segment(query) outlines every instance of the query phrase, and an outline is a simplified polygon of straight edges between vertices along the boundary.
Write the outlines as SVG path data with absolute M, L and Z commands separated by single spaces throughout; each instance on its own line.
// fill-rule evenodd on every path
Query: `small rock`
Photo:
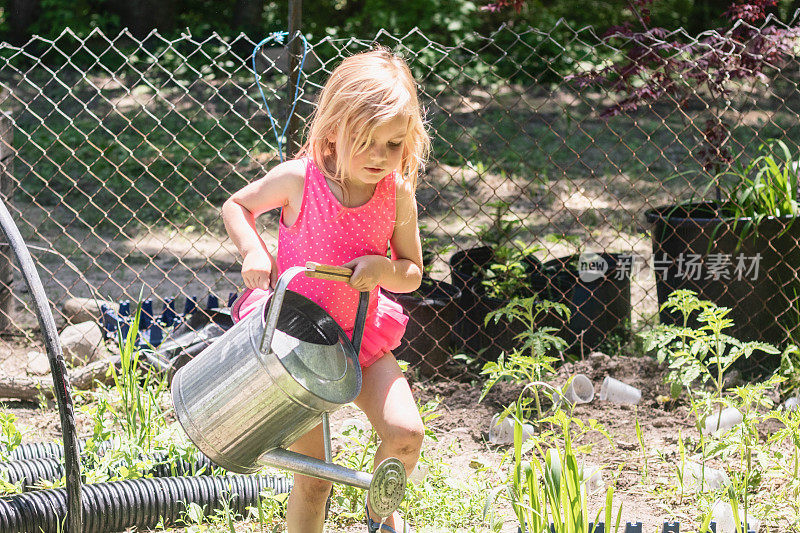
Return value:
M 478 470 L 485 469 L 487 465 L 485 463 L 482 459 L 478 458 L 471 458 L 469 462 L 469 464 L 470 468 Z
M 89 298 L 84 298 L 75 297 L 67 299 L 62 306 L 63 313 L 67 321 L 72 324 L 77 324 L 89 321 L 100 322 L 102 317 L 101 312 L 101 305 L 104 304 L 113 310 L 118 310 L 118 305 L 110 302 Z
M 37 375 L 39 376 L 48 374 L 50 371 L 49 359 L 45 353 L 34 351 L 32 351 L 27 353 L 27 361 L 26 372 L 30 375 Z
M 588 357 L 591 359 L 607 359 L 609 356 L 604 353 L 599 351 L 595 351 L 595 352 L 590 353 Z
M 723 378 L 723 388 L 730 388 L 737 387 L 743 385 L 743 381 L 740 373 L 737 369 L 732 369 L 725 374 Z
M 59 337 L 63 350 L 65 361 L 75 365 L 83 365 L 101 358 L 105 356 L 105 350 L 103 342 L 103 334 L 101 328 L 94 321 L 88 321 L 66 327 L 61 333 Z
M 776 387 L 775 389 L 771 389 L 766 391 L 765 396 L 772 401 L 774 405 L 778 405 L 780 402 L 780 392 Z

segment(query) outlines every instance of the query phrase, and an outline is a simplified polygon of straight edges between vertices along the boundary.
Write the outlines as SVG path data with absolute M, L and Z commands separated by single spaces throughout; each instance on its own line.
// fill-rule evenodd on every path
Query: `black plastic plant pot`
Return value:
M 544 271 L 550 282 L 545 297 L 549 300 L 567 305 L 571 312 L 570 321 L 558 333 L 568 344 L 567 352 L 584 357 L 614 336 L 618 342 L 626 342 L 630 330 L 631 302 L 630 276 L 632 261 L 625 262 L 623 254 L 603 253 L 573 254 L 551 260 L 544 264 Z
M 482 283 L 484 278 L 483 273 L 494 261 L 495 257 L 493 250 L 487 246 L 482 246 L 456 252 L 451 255 L 449 262 L 451 273 L 451 283 L 459 290 L 463 293 L 467 289 L 478 292 L 485 292 Z
M 454 343 L 457 348 L 473 355 L 479 355 L 481 359 L 494 361 L 503 351 L 508 352 L 518 345 L 514 337 L 526 327 L 522 324 L 511 324 L 505 320 L 485 324 L 485 318 L 489 313 L 506 305 L 508 300 L 490 297 L 484 284 L 486 270 L 493 264 L 496 258 L 493 250 L 488 245 L 455 252 L 450 258 L 451 282 L 462 293 L 457 303 L 458 315 L 454 330 Z M 542 264 L 535 256 L 525 257 L 529 293 L 519 296 L 534 296 L 545 289 L 546 281 L 542 274 Z
M 401 344 L 394 352 L 395 356 L 420 369 L 422 375 L 429 376 L 442 373 L 452 354 L 453 327 L 458 317 L 457 303 L 462 292 L 449 283 L 424 277 L 420 288 L 413 293 L 404 294 L 385 291 L 386 296 L 400 304 L 409 317 L 404 337 Z
M 698 297 L 732 309 L 728 316 L 735 325 L 723 332 L 742 341 L 765 341 L 781 347 L 789 338 L 798 333 L 800 285 L 798 278 L 800 267 L 800 224 L 792 217 L 765 217 L 755 222 L 749 218 L 733 218 L 729 207 L 711 202 L 664 206 L 646 211 L 645 217 L 652 226 L 653 261 L 659 305 L 663 304 L 671 292 L 680 289 L 689 289 L 698 293 Z M 780 358 L 759 353 L 744 361 L 741 370 L 759 373 L 768 372 L 775 369 Z M 680 315 L 662 311 L 659 316 L 661 323 L 679 324 Z
M 486 318 L 489 313 L 505 306 L 509 301 L 483 295 L 479 295 L 468 289 L 463 291 L 458 303 L 461 313 L 460 320 L 456 323 L 455 338 L 456 344 L 469 354 L 477 356 L 484 361 L 496 361 L 501 353 L 511 351 L 517 344 L 514 337 L 525 329 L 523 324 L 516 321 L 512 323 L 504 318 L 497 322 L 491 320 L 486 324 Z
M 471 291 L 463 291 L 458 303 L 460 308 L 461 316 L 456 329 L 456 343 L 461 349 L 483 361 L 496 361 L 501 353 L 508 353 L 522 345 L 521 341 L 516 337 L 530 326 L 518 320 L 510 321 L 504 317 L 497 320 L 491 317 L 487 323 L 486 317 L 492 312 L 502 308 L 508 304 L 509 300 L 491 297 L 487 295 L 478 295 Z M 559 329 L 563 328 L 563 319 L 553 312 L 537 317 L 537 323 L 534 327 L 550 326 Z
M 449 262 L 451 273 L 451 283 L 462 292 L 469 289 L 478 294 L 483 294 L 487 291 L 483 283 L 486 278 L 485 273 L 495 261 L 496 257 L 493 249 L 488 246 L 481 246 L 456 252 L 451 255 Z M 535 277 L 541 274 L 542 263 L 533 255 L 524 258 L 525 266 L 530 277 Z

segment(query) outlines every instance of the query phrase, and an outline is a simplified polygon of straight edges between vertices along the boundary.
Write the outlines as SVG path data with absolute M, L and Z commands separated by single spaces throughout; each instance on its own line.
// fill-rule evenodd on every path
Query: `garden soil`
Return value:
M 574 373 L 586 374 L 595 384 L 595 398 L 591 403 L 577 406 L 574 412 L 575 417 L 585 422 L 595 419 L 606 428 L 610 439 L 595 431 L 586 434 L 579 444 L 594 444 L 585 459 L 586 464 L 603 465 L 603 479 L 609 484 L 616 478 L 615 508 L 621 502 L 623 521 L 642 521 L 646 531 L 656 531 L 665 520 L 680 520 L 684 531 L 689 524 L 696 524 L 697 517 L 691 515 L 691 501 L 677 502 L 675 494 L 666 490 L 661 495 L 646 487 L 655 485 L 673 486 L 677 483 L 673 464 L 677 459 L 677 443 L 679 431 L 686 435 L 696 431 L 687 406 L 663 400 L 667 391 L 663 381 L 663 370 L 652 358 L 594 353 L 584 360 L 562 365 L 550 382 L 560 386 Z M 437 417 L 428 424 L 439 440 L 426 439 L 425 450 L 427 456 L 446 463 L 453 478 L 467 481 L 476 468 L 487 468 L 487 474 L 499 485 L 502 481 L 498 474 L 503 455 L 510 450 L 508 446 L 494 446 L 487 441 L 491 417 L 518 398 L 520 387 L 507 383 L 499 383 L 480 404 L 481 382 L 415 382 L 412 377 L 412 388 L 416 398 L 422 402 L 438 400 Z M 16 416 L 26 442 L 59 439 L 60 429 L 57 410 L 53 404 L 38 406 L 30 402 L 6 401 L 6 409 Z M 638 406 L 618 406 L 599 399 L 600 384 L 607 374 L 642 389 L 642 400 Z M 366 423 L 365 416 L 349 404 L 333 414 L 334 454 L 342 446 L 337 436 L 345 420 L 356 418 Z M 20 351 L 1 362 L 5 374 L 25 375 L 25 360 Z M 497 514 L 505 519 L 502 532 L 516 532 L 516 525 L 508 503 L 499 500 L 495 507 Z M 643 454 L 636 437 L 635 422 L 637 417 L 643 430 L 650 483 L 642 484 Z M 76 419 L 82 437 L 90 434 L 92 420 L 80 407 L 87 399 L 77 400 Z M 366 530 L 364 524 L 329 520 L 327 531 L 360 532 Z M 602 503 L 605 495 L 598 493 L 591 498 L 592 509 L 597 509 Z

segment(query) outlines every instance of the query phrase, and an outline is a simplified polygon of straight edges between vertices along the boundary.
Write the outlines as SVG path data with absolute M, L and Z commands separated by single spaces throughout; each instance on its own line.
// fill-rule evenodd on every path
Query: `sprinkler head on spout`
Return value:
M 391 457 L 381 462 L 374 471 L 368 494 L 368 499 L 371 510 L 381 517 L 389 517 L 400 505 L 404 497 L 406 484 L 406 478 L 405 467 L 398 459 Z

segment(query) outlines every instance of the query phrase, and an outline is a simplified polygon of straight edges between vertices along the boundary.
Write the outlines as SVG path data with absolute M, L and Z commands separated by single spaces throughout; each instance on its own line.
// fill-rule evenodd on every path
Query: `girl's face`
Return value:
M 370 145 L 353 155 L 350 162 L 350 174 L 348 178 L 366 184 L 375 184 L 388 174 L 400 168 L 403 145 L 406 136 L 409 120 L 407 116 L 398 116 L 374 129 Z M 358 146 L 353 148 L 358 151 Z

